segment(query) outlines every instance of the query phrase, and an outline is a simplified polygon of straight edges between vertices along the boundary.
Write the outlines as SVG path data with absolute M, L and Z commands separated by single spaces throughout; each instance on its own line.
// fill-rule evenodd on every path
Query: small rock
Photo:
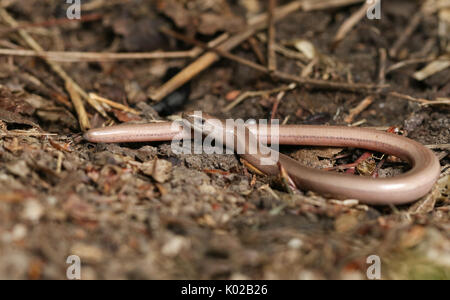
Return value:
M 14 226 L 14 227 L 11 234 L 11 237 L 13 241 L 18 241 L 22 240 L 26 237 L 27 233 L 27 228 L 25 225 L 21 224 L 18 224 Z
M 22 212 L 22 217 L 27 220 L 33 222 L 38 222 L 44 214 L 44 210 L 41 204 L 36 200 L 31 200 L 27 202 L 26 203 L 24 209 Z
M 292 249 L 300 249 L 303 245 L 304 244 L 303 241 L 297 238 L 295 238 L 291 239 L 288 243 L 288 247 Z
M 204 183 L 203 184 L 199 186 L 199 191 L 203 194 L 207 194 L 212 195 L 216 193 L 216 190 L 214 186 Z
M 47 201 L 47 202 L 50 206 L 54 206 L 58 203 L 58 199 L 54 196 L 50 196 L 46 199 Z
M 161 251 L 163 255 L 171 257 L 175 257 L 176 256 L 180 253 L 182 249 L 187 248 L 189 245 L 189 241 L 185 238 L 180 236 L 176 236 L 172 238 L 163 246 Z
M 149 176 L 151 176 L 159 183 L 164 183 L 170 178 L 172 169 L 172 165 L 169 161 L 160 159 L 154 159 L 156 160 L 146 162 L 142 164 L 140 168 L 143 173 Z
M 211 227 L 216 227 L 217 225 L 216 221 L 214 219 L 211 215 L 207 214 L 202 217 L 198 219 L 198 223 L 201 225 L 205 225 Z

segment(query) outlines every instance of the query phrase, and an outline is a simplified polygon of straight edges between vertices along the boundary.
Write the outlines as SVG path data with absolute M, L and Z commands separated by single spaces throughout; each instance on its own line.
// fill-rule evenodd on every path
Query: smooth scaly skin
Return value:
M 334 197 L 357 199 L 364 203 L 376 205 L 403 204 L 412 202 L 427 194 L 440 175 L 440 164 L 433 152 L 415 141 L 394 134 L 368 129 L 346 127 L 328 126 L 279 125 L 278 144 L 295 145 L 330 146 L 362 148 L 394 155 L 410 163 L 412 167 L 407 173 L 391 178 L 375 178 L 329 172 L 305 167 L 286 155 L 278 154 L 278 159 L 269 165 L 261 165 L 261 158 L 268 155 L 246 153 L 241 156 L 264 173 L 274 175 L 279 173 L 278 161 L 280 162 L 298 187 Z M 180 125 L 169 122 L 134 125 L 123 125 L 91 130 L 85 134 L 85 139 L 91 142 L 106 143 L 134 142 L 170 141 L 178 135 L 177 139 L 190 138 L 190 133 L 186 133 Z M 214 137 L 218 140 L 222 140 L 227 147 L 233 147 L 241 142 L 248 150 L 248 136 L 254 134 L 261 138 L 266 138 L 270 144 L 270 137 L 260 134 L 256 125 L 249 125 L 246 130 L 247 138 L 242 138 L 235 135 L 234 145 L 228 145 L 220 134 Z M 207 121 L 213 118 L 203 115 L 202 119 Z M 187 122 L 192 125 L 193 121 Z

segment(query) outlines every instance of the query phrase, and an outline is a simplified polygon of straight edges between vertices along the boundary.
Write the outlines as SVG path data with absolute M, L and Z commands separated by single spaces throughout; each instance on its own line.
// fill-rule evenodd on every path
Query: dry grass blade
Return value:
M 4 132 L 0 131 L 0 137 L 12 137 L 27 136 L 32 137 L 51 136 L 57 136 L 57 134 L 47 133 L 36 132 L 20 130 L 12 130 L 14 131 L 10 131 Z
M 94 93 L 90 93 L 89 96 L 97 101 L 98 101 L 114 108 L 130 113 L 137 115 L 141 115 L 142 113 L 136 110 L 129 107 L 113 101 L 102 97 Z
M 446 69 L 450 67 L 450 60 L 449 56 L 445 56 L 441 58 L 439 58 L 429 64 L 424 68 L 413 75 L 414 78 L 419 81 L 422 81 L 429 77 Z
M 80 126 L 81 130 L 84 132 L 91 128 L 90 122 L 84 106 L 80 96 L 78 92 L 73 86 L 70 82 L 66 82 L 66 89 L 68 92 L 73 103 L 76 113 L 77 113 Z
M 285 186 L 289 194 L 301 194 L 292 178 L 290 176 L 282 164 L 279 161 L 278 165 L 279 171 L 279 175 L 281 180 Z

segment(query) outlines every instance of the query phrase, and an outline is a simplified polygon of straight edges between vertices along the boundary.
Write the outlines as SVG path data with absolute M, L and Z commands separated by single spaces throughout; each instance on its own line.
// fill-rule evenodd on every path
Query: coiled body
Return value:
M 278 162 L 282 164 L 297 186 L 302 189 L 312 190 L 322 194 L 340 198 L 358 199 L 363 203 L 375 205 L 403 204 L 412 202 L 427 194 L 440 175 L 440 164 L 433 152 L 419 143 L 407 138 L 393 134 L 369 129 L 329 126 L 282 125 L 277 128 L 277 139 L 280 144 L 295 145 L 329 146 L 361 148 L 397 156 L 411 165 L 411 169 L 407 172 L 398 176 L 390 178 L 376 178 L 335 173 L 306 167 L 286 155 L 276 153 L 277 160 L 270 164 L 261 164 L 261 158 L 268 156 L 265 154 L 245 152 L 240 155 L 265 174 L 276 175 L 279 171 Z M 122 125 L 106 128 L 92 130 L 86 133 L 85 137 L 88 141 L 106 143 L 131 142 L 169 141 L 176 137 L 180 138 L 185 137 L 183 126 L 176 126 L 171 122 L 162 122 L 149 124 L 133 125 Z M 259 131 L 257 125 L 246 126 L 247 138 L 236 136 L 235 142 L 244 144 L 246 150 L 249 142 L 248 135 L 254 135 L 260 139 L 267 139 L 270 143 L 270 136 Z M 213 117 L 207 116 L 201 116 L 202 120 L 208 122 Z M 223 141 L 223 134 L 216 134 L 215 138 Z M 202 130 L 193 126 L 193 130 Z M 229 148 L 234 146 L 225 143 Z M 220 126 L 215 123 L 211 126 Z M 192 119 L 189 123 L 193 125 Z

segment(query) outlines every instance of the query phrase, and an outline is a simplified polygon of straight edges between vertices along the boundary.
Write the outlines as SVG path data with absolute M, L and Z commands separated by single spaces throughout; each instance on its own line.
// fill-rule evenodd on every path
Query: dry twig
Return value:
M 357 116 L 366 109 L 373 103 L 374 99 L 374 97 L 372 96 L 368 96 L 355 107 L 356 108 L 351 109 L 349 114 L 345 119 L 344 121 L 347 123 L 352 123 L 355 117 Z
M 420 98 L 416 98 L 411 96 L 402 94 L 397 92 L 390 92 L 389 95 L 400 99 L 407 100 L 413 102 L 420 103 L 421 106 L 438 105 L 450 105 L 450 98 L 438 98 L 434 101 Z
M 278 94 L 274 103 L 273 106 L 271 114 L 271 120 L 274 120 L 280 103 L 284 96 L 285 96 L 286 92 L 284 91 L 283 91 Z
M 141 115 L 142 113 L 136 110 L 129 107 L 113 101 L 102 97 L 94 93 L 90 93 L 89 96 L 98 101 L 114 108 L 130 113 L 137 115 Z
M 257 39 L 254 37 L 250 37 L 248 40 L 250 46 L 258 59 L 260 63 L 260 64 L 265 65 L 266 63 L 266 59 L 261 49 Z
M 78 92 L 72 84 L 68 81 L 66 81 L 66 89 L 68 92 L 73 103 L 75 110 L 77 113 L 80 126 L 80 129 L 84 132 L 91 128 L 90 122 L 84 106 L 80 96 Z
M 242 94 L 231 103 L 223 109 L 223 112 L 228 112 L 231 110 L 243 101 L 248 98 L 268 95 L 281 92 L 286 91 L 292 90 L 296 88 L 296 84 L 291 84 L 291 85 L 278 88 L 270 90 L 258 91 L 250 91 L 242 93 Z

